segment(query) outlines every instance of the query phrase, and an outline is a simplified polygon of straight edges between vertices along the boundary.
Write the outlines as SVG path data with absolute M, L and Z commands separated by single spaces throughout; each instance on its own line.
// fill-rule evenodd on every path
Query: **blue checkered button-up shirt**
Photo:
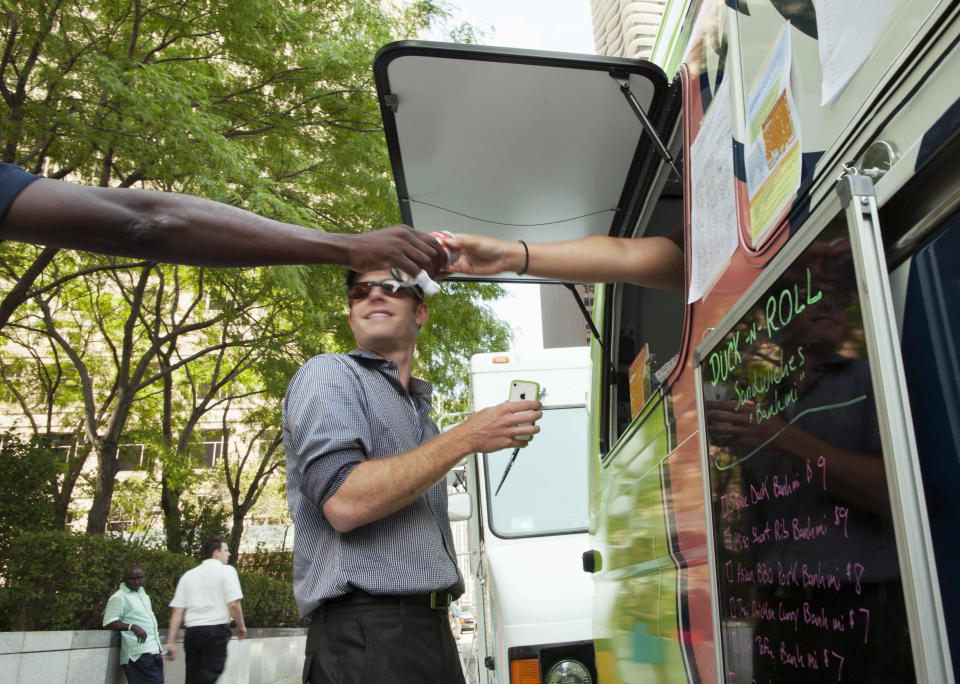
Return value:
M 287 498 L 295 528 L 294 557 L 294 591 L 299 610 L 306 618 L 326 600 L 337 597 L 357 588 L 372 594 L 420 594 L 452 587 L 460 582 L 447 510 L 446 480 L 442 480 L 417 500 L 397 512 L 346 533 L 338 533 L 325 518 L 322 507 L 360 462 L 408 452 L 439 433 L 429 416 L 432 387 L 423 380 L 411 378 L 408 393 L 400 382 L 396 363 L 361 349 L 347 354 L 322 354 L 311 359 L 293 376 L 283 403 L 284 444 L 287 466 Z

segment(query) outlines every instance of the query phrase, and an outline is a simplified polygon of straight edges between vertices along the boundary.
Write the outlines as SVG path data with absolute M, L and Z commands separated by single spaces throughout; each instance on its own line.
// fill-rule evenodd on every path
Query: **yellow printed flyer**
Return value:
M 637 417 L 651 394 L 651 383 L 649 349 L 648 344 L 645 343 L 636 357 L 629 367 L 628 371 L 631 405 L 631 420 Z
M 789 24 L 785 24 L 782 35 L 750 94 L 747 102 L 748 142 L 745 161 L 750 212 L 751 237 L 754 244 L 758 244 L 779 221 L 795 196 L 801 180 L 800 131 L 790 88 L 791 45 Z

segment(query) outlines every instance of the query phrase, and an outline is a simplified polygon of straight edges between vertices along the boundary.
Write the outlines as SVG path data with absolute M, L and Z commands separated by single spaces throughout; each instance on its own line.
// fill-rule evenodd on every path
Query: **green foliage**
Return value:
M 469 359 L 474 353 L 500 351 L 508 348 L 510 341 L 509 329 L 482 301 L 497 299 L 503 295 L 503 287 L 492 284 L 460 283 L 445 283 L 442 292 L 430 300 L 431 313 L 418 338 L 418 354 L 415 369 L 434 385 L 436 394 L 448 397 L 465 396 L 469 374 Z
M 18 163 L 35 173 L 96 185 L 187 192 L 236 205 L 279 220 L 341 232 L 357 232 L 397 222 L 399 216 L 369 63 L 383 43 L 413 36 L 445 12 L 440 4 L 426 0 L 403 7 L 357 0 L 243 0 L 162 2 L 158 0 L 18 0 L 0 18 L 3 59 L 0 65 L 0 160 Z M 116 464 L 115 442 L 150 443 L 162 466 L 162 481 L 173 495 L 164 512 L 169 516 L 195 481 L 187 453 L 197 425 L 227 395 L 276 402 L 300 363 L 316 353 L 351 349 L 340 269 L 316 266 L 213 270 L 130 262 L 62 251 L 30 286 L 33 294 L 4 329 L 12 359 L 0 399 L 18 403 L 38 433 L 44 416 L 69 416 L 72 431 L 79 423 L 99 465 L 88 531 L 102 532 L 109 516 Z M 481 301 L 502 295 L 496 286 L 450 285 L 431 302 L 432 319 L 421 336 L 416 373 L 434 383 L 438 396 L 462 396 L 470 354 L 506 348 L 508 333 Z M 10 291 L 38 257 L 38 248 L 0 242 L 0 291 Z M 196 540 L 173 546 L 193 549 Z
M 247 627 L 292 627 L 303 626 L 303 622 L 300 618 L 293 593 L 292 580 L 280 580 L 253 573 L 240 573 L 241 585 L 244 593 L 243 608 L 244 616 Z
M 170 610 L 168 606 L 180 575 L 198 564 L 196 559 L 163 551 L 145 549 L 111 536 L 72 535 L 64 532 L 42 532 L 25 535 L 17 539 L 6 559 L 0 591 L 0 629 L 12 631 L 100 629 L 106 601 L 120 586 L 124 569 L 131 563 L 141 563 L 146 575 L 145 587 L 161 628 L 169 624 Z M 301 623 L 294 602 L 291 584 L 250 573 L 240 573 L 240 579 L 244 594 L 243 606 L 246 625 L 251 628 L 297 626 Z
M 181 505 L 182 524 L 181 531 L 181 553 L 202 560 L 202 546 L 206 540 L 215 537 L 223 539 L 228 539 L 227 523 L 230 517 L 228 510 L 220 503 L 207 499 L 201 499 L 196 501 L 184 500 Z
M 475 26 L 468 23 L 464 22 L 449 29 L 448 33 L 451 42 L 467 44 L 480 44 L 492 37 L 493 33 L 492 25 L 488 31 L 482 30 Z
M 56 501 L 56 479 L 60 469 L 55 454 L 43 440 L 38 438 L 30 442 L 25 442 L 10 434 L 0 436 L 0 524 L 0 559 L 6 553 L 13 538 L 26 531 L 34 531 L 52 527 L 54 522 Z
M 255 552 L 238 555 L 236 564 L 239 571 L 265 576 L 277 580 L 292 581 L 293 565 L 293 559 L 292 550 L 280 551 L 268 551 L 259 547 Z
M 176 582 L 181 574 L 195 565 L 195 561 L 187 557 L 140 548 L 110 536 L 77 536 L 62 532 L 42 532 L 21 536 L 10 550 L 4 574 L 2 627 L 9 630 L 55 630 L 100 629 L 106 600 L 119 588 L 124 569 L 133 561 L 143 565 L 146 576 L 145 588 L 150 595 L 159 623 L 164 625 L 170 619 L 167 604 L 172 597 Z
M 484 27 L 466 22 L 455 23 L 455 16 L 458 12 L 458 8 L 453 3 L 441 2 L 432 6 L 433 11 L 428 19 L 430 28 L 437 27 L 437 32 L 444 34 L 449 42 L 465 44 L 475 44 L 490 43 L 495 34 L 495 30 L 492 24 Z
M 111 520 L 127 523 L 125 529 L 128 542 L 136 539 L 142 544 L 145 538 L 155 526 L 157 522 L 155 499 L 156 482 L 152 478 L 132 476 L 123 480 L 119 480 L 116 485 L 111 507 Z
M 176 189 L 233 203 L 292 222 L 351 228 L 394 204 L 377 164 L 386 169 L 376 99 L 371 97 L 369 63 L 377 48 L 390 40 L 413 36 L 428 20 L 433 9 L 431 3 L 415 3 L 401 12 L 376 3 L 337 0 L 303 3 L 287 0 L 229 0 L 212 4 L 199 0 L 170 4 L 152 0 L 94 0 L 58 3 L 41 0 L 21 0 L 7 16 L 5 72 L 0 73 L 11 94 L 1 102 L 6 144 L 2 157 L 38 171 L 68 169 L 88 183 L 103 184 L 105 169 L 116 181 L 149 180 L 163 188 Z M 379 198 L 372 208 L 367 195 Z M 30 61 L 36 48 L 41 59 Z

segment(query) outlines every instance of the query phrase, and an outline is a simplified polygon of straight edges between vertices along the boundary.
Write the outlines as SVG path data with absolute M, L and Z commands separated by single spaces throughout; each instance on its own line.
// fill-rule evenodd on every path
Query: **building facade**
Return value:
M 585 346 L 590 343 L 591 333 L 587 322 L 569 290 L 563 285 L 549 284 L 551 285 L 540 285 L 540 297 L 543 349 Z M 588 312 L 592 315 L 594 284 L 577 284 L 575 287 Z
M 657 36 L 662 17 L 666 8 L 667 0 L 590 0 L 594 42 L 597 53 L 610 56 L 640 59 L 648 59 Z

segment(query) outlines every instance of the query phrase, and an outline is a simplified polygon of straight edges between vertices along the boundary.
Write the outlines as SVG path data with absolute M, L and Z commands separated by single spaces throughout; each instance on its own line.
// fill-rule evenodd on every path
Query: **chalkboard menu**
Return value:
M 873 387 L 877 379 L 871 377 L 848 232 L 838 224 L 825 231 L 795 258 L 720 339 L 699 355 L 709 479 L 724 682 L 899 682 L 915 680 L 915 675 L 889 497 Z

